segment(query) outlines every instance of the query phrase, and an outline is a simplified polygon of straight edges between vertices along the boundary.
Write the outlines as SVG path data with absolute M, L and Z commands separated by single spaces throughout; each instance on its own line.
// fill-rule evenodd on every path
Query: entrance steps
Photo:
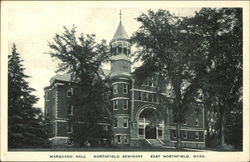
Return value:
M 152 146 L 160 147 L 165 145 L 164 144 L 164 143 L 158 139 L 146 139 L 147 142 Z

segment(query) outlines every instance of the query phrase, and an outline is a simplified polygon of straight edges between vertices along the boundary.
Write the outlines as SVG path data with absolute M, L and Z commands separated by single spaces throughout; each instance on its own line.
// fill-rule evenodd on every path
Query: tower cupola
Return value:
M 112 55 L 111 62 L 111 76 L 116 76 L 121 75 L 130 76 L 131 70 L 131 62 L 129 57 L 127 56 L 130 54 L 131 50 L 131 43 L 129 42 L 129 38 L 127 33 L 125 30 L 121 20 L 121 11 L 120 14 L 120 21 L 112 40 L 111 41 L 110 43 L 111 47 L 111 52 L 113 56 Z

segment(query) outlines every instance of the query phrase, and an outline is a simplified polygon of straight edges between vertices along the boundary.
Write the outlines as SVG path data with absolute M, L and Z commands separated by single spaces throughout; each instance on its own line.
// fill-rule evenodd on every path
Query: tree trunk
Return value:
M 225 121 L 225 113 L 226 115 L 225 111 L 226 110 L 224 110 L 221 117 L 221 124 L 220 122 L 221 126 L 221 140 L 220 138 L 221 147 L 225 146 L 225 135 L 224 131 L 225 131 L 224 125 Z
M 176 127 L 177 139 L 176 148 L 181 148 L 181 141 L 180 128 L 180 121 L 177 121 Z

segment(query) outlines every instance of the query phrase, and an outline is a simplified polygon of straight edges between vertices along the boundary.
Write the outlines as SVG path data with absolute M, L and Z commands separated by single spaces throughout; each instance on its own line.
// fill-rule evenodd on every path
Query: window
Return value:
M 126 110 L 128 109 L 128 100 L 123 100 L 123 109 Z
M 144 101 L 148 101 L 148 93 L 144 93 Z
M 112 52 L 113 54 L 117 54 L 117 43 L 115 42 L 113 43 L 112 44 Z
M 56 125 L 55 127 L 56 123 L 53 123 L 52 128 L 52 133 L 55 134 L 55 133 Z
M 161 137 L 162 137 L 162 130 L 160 128 L 158 131 L 158 136 Z
M 143 128 L 139 128 L 139 135 L 144 135 L 144 129 Z
M 123 84 L 123 93 L 126 94 L 128 93 L 128 85 L 127 84 Z
M 126 128 L 128 127 L 128 118 L 123 118 L 123 127 Z
M 73 110 L 74 106 L 71 104 L 70 105 L 69 103 L 68 108 L 67 114 L 69 115 L 73 115 Z
M 138 100 L 142 100 L 142 92 L 138 92 L 138 96 L 139 94 L 138 98 L 139 96 Z
M 173 137 L 173 138 L 177 138 L 176 130 L 175 132 L 174 130 Z
M 68 97 L 72 97 L 73 95 L 73 88 L 69 88 L 67 91 L 67 95 Z
M 187 131 L 184 131 L 184 133 L 183 138 L 186 139 L 187 139 Z
M 130 50 L 131 46 L 132 45 L 128 44 L 128 52 L 127 50 L 128 54 L 130 54 Z
M 68 133 L 72 133 L 73 131 L 73 127 L 71 123 L 68 123 L 67 127 L 67 131 Z
M 118 54 L 122 53 L 122 42 L 118 42 Z
M 186 125 L 187 125 L 187 119 L 185 119 L 183 124 Z
M 148 100 L 149 102 L 153 102 L 153 98 L 152 95 L 154 94 L 149 93 L 148 96 Z
M 121 136 L 119 135 L 117 135 L 117 142 L 120 143 L 121 143 Z
M 198 126 L 198 118 L 196 118 L 195 122 L 195 126 Z
M 49 92 L 47 90 L 45 93 L 45 97 L 46 101 L 49 101 Z
M 129 143 L 129 136 L 125 135 L 124 138 L 124 143 L 127 144 Z
M 118 123 L 117 118 L 114 118 L 113 123 L 113 127 L 116 128 L 117 128 L 118 125 L 117 121 Z
M 103 125 L 103 131 L 108 131 L 108 125 Z
M 117 94 L 118 92 L 118 85 L 116 83 L 113 87 L 113 94 Z
M 156 95 L 157 94 L 153 94 L 153 102 L 157 102 Z
M 196 140 L 199 139 L 199 132 L 195 132 L 195 138 Z
M 56 114 L 56 108 L 54 104 L 52 111 L 52 115 L 55 116 Z
M 70 139 L 67 140 L 67 145 L 70 146 L 73 144 L 73 141 Z
M 155 87 L 156 86 L 156 82 L 154 77 L 152 83 L 152 87 Z
M 114 100 L 113 103 L 113 110 L 118 110 L 118 100 Z

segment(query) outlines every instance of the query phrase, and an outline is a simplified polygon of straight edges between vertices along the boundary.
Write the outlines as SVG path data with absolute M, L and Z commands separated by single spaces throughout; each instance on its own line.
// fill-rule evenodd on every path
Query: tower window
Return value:
M 123 109 L 126 110 L 128 109 L 128 100 L 123 100 Z
M 123 93 L 126 94 L 128 93 L 128 85 L 127 84 L 123 84 Z
M 113 87 L 113 94 L 117 94 L 118 92 L 118 84 L 115 84 Z
M 123 127 L 126 128 L 128 127 L 128 118 L 123 118 Z
M 118 122 L 117 118 L 114 118 L 113 123 L 113 127 L 116 128 L 117 128 L 118 124 Z
M 73 110 L 74 106 L 71 104 L 70 105 L 69 103 L 68 108 L 67 114 L 69 115 L 73 115 Z
M 118 110 L 118 100 L 114 100 L 113 103 L 113 110 Z
M 118 54 L 122 53 L 122 42 L 118 42 Z

